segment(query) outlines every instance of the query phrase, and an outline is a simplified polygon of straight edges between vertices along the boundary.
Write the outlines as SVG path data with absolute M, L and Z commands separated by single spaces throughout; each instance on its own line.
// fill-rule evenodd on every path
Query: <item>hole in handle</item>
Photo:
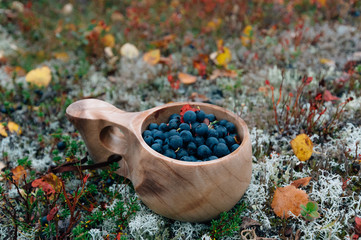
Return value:
M 126 137 L 124 133 L 120 128 L 112 126 L 107 126 L 101 130 L 99 137 L 101 142 L 106 149 L 116 154 L 113 156 L 119 156 L 124 154 L 127 148 L 128 144 L 126 140 Z
M 115 154 L 112 155 L 108 157 L 107 161 L 111 163 L 118 162 L 121 160 L 122 160 L 122 156 Z

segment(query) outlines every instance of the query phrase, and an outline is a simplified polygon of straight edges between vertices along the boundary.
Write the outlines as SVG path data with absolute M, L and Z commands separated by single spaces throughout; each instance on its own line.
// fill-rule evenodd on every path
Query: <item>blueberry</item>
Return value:
M 195 129 L 201 124 L 198 122 L 196 122 L 190 125 L 191 129 L 191 132 L 195 133 Z
M 189 154 L 192 155 L 196 153 L 197 151 L 197 147 L 196 143 L 192 142 L 189 142 L 186 149 Z
M 163 145 L 163 140 L 161 139 L 156 139 L 155 138 L 154 143 L 157 143 L 161 145 L 162 147 Z
M 203 145 L 205 141 L 203 137 L 199 136 L 196 136 L 194 139 L 195 144 L 198 146 Z
M 226 143 L 226 145 L 230 147 L 234 144 L 236 143 L 234 137 L 233 137 L 229 135 L 230 136 L 226 136 L 224 139 Z
M 189 156 L 191 160 L 191 161 L 196 162 L 198 160 L 194 155 L 190 155 L 192 156 Z
M 212 148 L 219 143 L 218 139 L 214 137 L 209 137 L 208 139 L 207 137 L 206 144 L 210 149 L 214 149 Z
M 169 128 L 167 124 L 165 123 L 161 123 L 158 128 L 160 131 L 165 132 L 169 130 Z
M 149 130 L 158 129 L 158 124 L 154 123 L 150 123 L 148 127 Z
M 231 152 L 235 151 L 239 146 L 239 144 L 233 144 L 231 147 Z
M 200 159 L 206 158 L 210 156 L 211 156 L 212 152 L 209 148 L 209 147 L 205 145 L 202 145 L 198 147 L 197 152 L 198 157 L 202 158 Z
M 182 156 L 180 159 L 180 160 L 187 161 L 192 161 L 192 157 L 185 155 L 186 156 Z
M 147 136 L 152 136 L 152 132 L 149 130 L 145 130 L 143 133 L 143 138 Z
M 186 111 L 183 116 L 183 119 L 185 123 L 192 123 L 196 121 L 196 113 L 193 111 L 189 111 L 191 110 L 187 111 Z
M 179 122 L 181 120 L 181 116 L 178 114 L 173 114 L 169 117 L 169 121 L 173 119 L 177 119 Z
M 208 118 L 209 121 L 212 122 L 216 120 L 216 118 L 214 114 L 207 114 L 206 113 L 205 118 Z
M 188 156 L 188 153 L 185 149 L 181 148 L 177 151 L 176 152 L 176 158 L 179 159 L 180 159 L 184 156 Z
M 236 130 L 236 128 L 234 124 L 230 122 L 228 122 L 225 127 L 226 127 L 227 131 L 230 133 L 234 133 Z
M 170 138 L 170 137 L 175 135 L 179 135 L 179 132 L 175 129 L 171 129 L 170 131 L 165 133 L 166 138 Z
M 205 118 L 206 115 L 204 111 L 200 110 L 196 112 L 196 118 L 198 122 L 203 122 Z
M 213 150 L 215 156 L 220 157 L 222 157 L 228 155 L 230 152 L 227 145 L 223 143 L 220 143 L 216 145 Z
M 160 153 L 161 153 L 163 149 L 162 150 L 162 145 L 158 144 L 159 143 L 155 143 L 151 145 L 151 148 L 156 151 Z
M 225 125 L 229 122 L 227 120 L 223 119 L 219 121 L 219 124 L 222 126 L 227 126 Z
M 42 218 L 41 216 L 40 222 L 42 226 L 43 224 L 43 226 L 48 223 L 47 216 L 43 216 Z
M 150 146 L 153 144 L 154 140 L 155 139 L 151 136 L 148 135 L 144 137 L 144 141 Z
M 166 149 L 164 153 L 164 155 L 168 157 L 176 159 L 174 158 L 176 158 L 176 154 L 175 154 L 174 150 L 170 149 Z
M 183 140 L 184 143 L 187 143 L 192 141 L 193 139 L 192 133 L 191 132 L 187 130 L 183 130 L 180 134 L 180 136 Z
M 170 149 L 168 144 L 164 144 L 162 147 L 162 148 L 164 152 L 168 149 Z
M 219 158 L 217 157 L 213 155 L 209 157 L 208 160 L 214 160 Z
M 178 129 L 179 123 L 180 125 L 180 120 L 176 119 L 171 119 L 168 124 L 168 127 L 171 129 Z
M 209 129 L 207 133 L 208 138 L 211 137 L 219 138 L 217 137 L 219 137 L 218 132 L 214 129 Z
M 227 135 L 227 131 L 226 127 L 222 126 L 223 125 L 219 125 L 215 127 L 216 132 L 217 131 L 219 139 L 220 138 L 222 138 L 226 136 Z
M 160 139 L 164 140 L 165 139 L 165 135 L 162 131 L 158 130 L 155 132 L 154 131 L 153 138 L 156 139 Z
M 0 112 L 4 114 L 8 113 L 7 112 L 6 108 L 3 106 L 0 107 Z
M 61 151 L 65 149 L 66 147 L 66 143 L 63 141 L 61 141 L 57 143 L 57 149 Z
M 177 150 L 177 149 L 182 147 L 183 145 L 183 140 L 180 136 L 174 135 L 176 136 L 171 136 L 169 139 L 169 144 L 170 148 L 173 148 L 171 149 Z
M 226 144 L 226 140 L 225 142 L 224 138 L 218 138 L 219 143 L 223 143 Z
M 180 129 L 182 130 L 186 130 L 190 131 L 190 125 L 186 123 L 181 123 L 179 126 Z
M 202 123 L 196 127 L 195 130 L 195 134 L 198 136 L 202 136 L 206 135 L 208 131 L 208 126 L 204 123 Z

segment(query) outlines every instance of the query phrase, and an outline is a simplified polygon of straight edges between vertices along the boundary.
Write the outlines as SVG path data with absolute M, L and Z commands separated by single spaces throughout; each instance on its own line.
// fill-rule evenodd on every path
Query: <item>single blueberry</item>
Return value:
M 175 154 L 174 150 L 170 149 L 166 149 L 164 153 L 164 155 L 168 157 L 176 159 L 174 158 L 176 158 L 176 154 Z
M 169 121 L 173 119 L 177 119 L 179 122 L 181 120 L 181 116 L 178 114 L 173 114 L 169 117 Z
M 230 133 L 234 133 L 236 130 L 236 128 L 234 124 L 230 122 L 228 122 L 225 127 L 226 127 L 227 131 Z
M 207 124 L 203 123 L 202 123 L 196 127 L 195 130 L 195 134 L 198 136 L 202 136 L 206 135 L 208 131 L 208 127 Z
M 201 123 L 202 122 L 204 121 L 206 115 L 204 111 L 200 110 L 198 111 L 196 111 L 196 117 L 197 121 Z
M 162 147 L 164 153 L 167 149 L 170 149 L 168 144 L 164 144 Z
M 144 137 L 144 141 L 150 146 L 153 144 L 154 140 L 155 139 L 151 136 L 148 135 Z
M 181 123 L 179 126 L 180 129 L 182 130 L 186 130 L 190 131 L 190 125 L 186 123 Z
M 168 125 L 165 123 L 161 123 L 158 128 L 160 131 L 165 132 L 169 130 Z
M 187 111 L 186 111 L 183 116 L 183 119 L 185 123 L 192 123 L 196 121 L 196 113 L 193 111 L 189 111 L 191 110 Z
M 152 136 L 152 132 L 149 130 L 145 130 L 143 133 L 143 138 L 147 136 Z
M 163 149 L 162 150 L 162 145 L 158 144 L 159 143 L 155 143 L 151 145 L 151 148 L 156 151 L 160 153 L 161 153 Z
M 43 216 L 42 218 L 41 216 L 40 222 L 42 226 L 43 224 L 43 226 L 48 223 L 47 216 Z
M 223 126 L 227 126 L 225 125 L 229 122 L 227 120 L 223 119 L 219 121 L 219 124 Z
M 208 139 L 207 137 L 206 144 L 210 149 L 214 149 L 212 148 L 219 143 L 218 139 L 214 137 L 209 137 Z
M 226 136 L 227 135 L 227 131 L 226 127 L 222 126 L 223 125 L 219 125 L 215 127 L 216 132 L 217 131 L 219 139 L 220 138 L 222 138 Z
M 219 137 L 218 132 L 214 129 L 209 129 L 207 133 L 208 138 L 211 137 L 219 138 L 217 137 Z
M 57 149 L 61 151 L 65 149 L 66 147 L 66 143 L 63 141 L 61 141 L 57 143 Z
M 204 144 L 205 140 L 204 138 L 200 136 L 196 136 L 194 139 L 195 144 L 198 146 L 199 146 Z
M 197 152 L 198 157 L 202 159 L 211 156 L 212 152 L 209 148 L 209 147 L 205 145 L 202 145 L 198 147 Z
M 179 123 L 180 125 L 180 120 L 176 119 L 171 119 L 168 124 L 168 127 L 171 129 L 178 129 Z
M 190 155 L 192 156 L 189 156 L 192 162 L 196 162 L 198 160 L 194 155 Z
M 198 122 L 194 122 L 196 123 L 190 124 L 192 134 L 193 133 L 195 133 L 195 129 L 201 124 Z
M 234 137 L 233 137 L 229 135 L 224 138 L 224 139 L 226 143 L 226 145 L 230 147 L 234 144 L 236 143 Z
M 185 155 L 186 156 L 182 156 L 180 159 L 180 160 L 185 161 L 192 161 L 192 158 L 189 156 Z
M 213 150 L 214 155 L 218 157 L 222 157 L 228 155 L 230 152 L 227 145 L 222 143 L 220 143 L 216 145 Z
M 153 138 L 156 139 L 160 139 L 164 140 L 165 139 L 165 135 L 162 131 L 158 130 L 153 134 Z
M 189 142 L 186 149 L 189 154 L 192 155 L 196 154 L 197 150 L 197 146 L 196 143 L 192 142 Z
M 169 139 L 169 144 L 170 148 L 173 148 L 171 149 L 177 150 L 177 149 L 182 147 L 183 145 L 183 140 L 180 136 L 174 135 L 176 136 L 171 136 Z
M 182 130 L 184 131 L 180 132 L 180 136 L 183 140 L 184 143 L 187 143 L 192 141 L 193 139 L 192 133 L 191 132 L 187 130 Z
M 158 129 L 158 124 L 154 123 L 150 123 L 148 127 L 149 130 Z
M 171 129 L 169 132 L 165 133 L 166 135 L 165 136 L 169 138 L 172 136 L 181 134 L 175 129 Z
M 162 147 L 163 143 L 163 140 L 161 139 L 156 139 L 155 138 L 154 143 L 157 143 L 161 145 Z
M 231 147 L 231 152 L 235 151 L 239 146 L 239 144 L 233 144 Z
M 176 158 L 179 159 L 180 159 L 184 156 L 188 156 L 188 152 L 183 148 L 180 148 L 180 149 L 176 151 Z
M 208 118 L 209 121 L 212 122 L 216 120 L 216 118 L 214 114 L 206 114 L 205 118 Z
M 218 138 L 219 143 L 223 143 L 226 144 L 226 140 L 225 142 L 224 138 Z
M 213 155 L 209 157 L 208 160 L 214 160 L 219 158 L 217 157 Z

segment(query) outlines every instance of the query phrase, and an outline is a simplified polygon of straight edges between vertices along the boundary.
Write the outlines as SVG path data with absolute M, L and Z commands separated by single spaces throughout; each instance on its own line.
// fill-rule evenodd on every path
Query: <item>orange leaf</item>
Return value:
M 178 73 L 178 77 L 180 81 L 184 84 L 192 84 L 196 82 L 197 78 L 198 77 L 189 74 L 183 73 Z
M 15 182 L 17 183 L 25 179 L 23 178 L 26 178 L 27 174 L 27 173 L 23 166 L 20 165 L 11 170 L 12 174 L 13 172 L 13 177 L 12 177 Z
M 160 60 L 161 55 L 160 54 L 160 50 L 158 49 L 154 50 L 152 50 L 148 52 L 143 55 L 143 60 L 149 64 L 152 65 L 156 65 Z
M 107 47 L 112 47 L 110 48 L 114 47 L 115 43 L 115 39 L 113 35 L 111 34 L 106 34 L 101 40 L 104 46 Z
M 235 71 L 231 70 L 225 70 L 215 69 L 212 73 L 211 77 L 210 75 L 210 80 L 213 80 L 219 77 L 226 77 L 233 78 L 237 77 L 237 73 Z
M 271 206 L 277 216 L 282 218 L 286 218 L 290 217 L 290 212 L 297 216 L 299 215 L 301 211 L 301 207 L 300 206 L 301 204 L 306 205 L 309 201 L 307 193 L 305 191 L 298 189 L 294 186 L 292 185 L 288 185 L 290 186 L 281 187 L 276 189 Z
M 170 34 L 168 35 L 163 37 L 162 39 L 151 42 L 155 47 L 160 48 L 167 48 L 169 43 L 173 42 L 176 38 L 176 35 L 174 34 Z
M 296 187 L 297 188 L 301 186 L 307 186 L 310 181 L 313 178 L 311 177 L 306 177 L 304 178 L 298 179 L 292 182 L 291 185 Z
M 311 157 L 313 150 L 313 144 L 309 137 L 305 134 L 300 134 L 296 136 L 296 138 L 291 141 L 291 145 L 294 152 L 297 157 L 300 161 L 306 161 Z
M 51 185 L 56 192 L 60 192 L 62 188 L 61 182 L 58 177 L 54 174 L 52 173 L 50 173 L 45 175 L 41 178 L 45 181 Z
M 52 199 L 55 197 L 51 194 L 53 194 L 61 192 L 62 188 L 62 186 L 61 182 L 58 177 L 54 174 L 53 173 L 49 173 L 40 178 L 33 181 L 32 183 L 32 187 L 37 188 L 35 187 L 40 187 L 44 191 L 46 195 L 52 195 L 48 198 Z

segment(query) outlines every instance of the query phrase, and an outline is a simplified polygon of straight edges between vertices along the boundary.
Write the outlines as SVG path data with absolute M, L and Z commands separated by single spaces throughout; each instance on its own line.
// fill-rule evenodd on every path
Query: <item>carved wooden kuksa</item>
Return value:
M 205 103 L 185 102 L 172 103 L 157 107 L 141 112 L 125 112 L 104 101 L 92 99 L 78 101 L 70 105 L 66 111 L 68 118 L 79 131 L 87 146 L 89 153 L 95 162 L 107 161 L 110 156 L 119 155 L 123 157 L 119 164 L 120 168 L 117 173 L 131 180 L 137 193 L 143 202 L 156 213 L 175 220 L 195 222 L 207 221 L 218 216 L 221 212 L 229 210 L 239 201 L 250 183 L 252 168 L 252 152 L 249 134 L 246 123 L 235 114 L 223 108 Z M 239 148 L 230 154 L 222 158 L 205 162 L 186 162 L 167 157 L 155 151 L 145 143 L 142 137 L 142 133 L 151 122 L 159 123 L 167 121 L 169 116 L 174 113 L 179 113 L 184 104 L 189 104 L 193 107 L 199 107 L 207 114 L 212 113 L 219 119 L 225 119 L 235 124 L 238 134 L 242 141 Z

